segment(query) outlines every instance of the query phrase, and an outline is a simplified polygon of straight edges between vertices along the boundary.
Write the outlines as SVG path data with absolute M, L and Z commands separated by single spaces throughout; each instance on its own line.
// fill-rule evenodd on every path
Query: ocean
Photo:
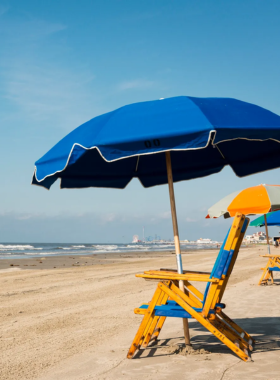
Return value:
M 40 257 L 50 255 L 55 255 L 59 256 L 64 255 L 83 255 L 105 253 L 117 253 L 155 251 L 169 251 L 175 249 L 174 244 L 170 242 L 146 242 L 142 243 L 114 244 L 83 244 L 79 243 L 75 244 L 63 243 L 0 243 L 0 259 L 11 258 L 17 258 Z M 181 249 L 184 250 L 207 249 L 216 248 L 216 244 L 205 244 L 185 243 L 181 243 Z

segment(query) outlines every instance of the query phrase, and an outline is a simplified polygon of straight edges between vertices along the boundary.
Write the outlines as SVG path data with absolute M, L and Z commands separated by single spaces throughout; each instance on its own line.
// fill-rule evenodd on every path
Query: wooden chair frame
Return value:
M 226 345 L 244 361 L 250 360 L 249 351 L 253 350 L 254 340 L 250 335 L 227 316 L 223 311 L 225 305 L 221 303 L 221 300 L 237 257 L 239 249 L 248 225 L 249 219 L 241 214 L 237 214 L 234 219 L 232 226 L 222 247 L 215 264 L 212 273 L 191 271 L 186 271 L 182 274 L 179 274 L 173 270 L 151 270 L 135 276 L 146 279 L 159 281 L 156 290 L 152 299 L 148 304 L 144 304 L 134 310 L 136 314 L 144 315 L 143 319 L 130 348 L 127 355 L 128 358 L 132 358 L 141 347 L 146 348 L 151 341 L 157 340 L 165 321 L 168 316 L 173 317 L 194 318 Z M 208 283 L 204 295 L 189 281 L 200 281 Z M 211 274 L 217 273 L 224 264 L 224 272 L 215 277 Z M 185 292 L 180 290 L 179 285 L 180 280 L 184 281 Z M 221 262 L 226 256 L 226 262 Z
M 266 254 L 268 255 L 260 255 L 261 257 L 265 257 L 269 259 L 265 268 L 261 268 L 263 271 L 262 275 L 259 281 L 258 285 L 268 285 L 270 279 L 272 285 L 274 283 L 273 272 L 275 271 L 280 272 L 280 254 L 275 255 L 271 254 L 270 255 Z

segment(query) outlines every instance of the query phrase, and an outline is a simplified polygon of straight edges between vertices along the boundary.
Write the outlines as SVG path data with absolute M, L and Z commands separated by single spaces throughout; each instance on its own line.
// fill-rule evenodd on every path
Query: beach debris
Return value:
M 192 355 L 199 355 L 210 354 L 210 352 L 203 348 L 199 348 L 195 349 L 191 346 L 188 346 L 176 344 L 166 347 L 164 350 L 164 352 L 171 355 L 172 354 L 177 354 L 185 356 Z
M 10 266 L 14 266 L 14 264 L 10 264 Z

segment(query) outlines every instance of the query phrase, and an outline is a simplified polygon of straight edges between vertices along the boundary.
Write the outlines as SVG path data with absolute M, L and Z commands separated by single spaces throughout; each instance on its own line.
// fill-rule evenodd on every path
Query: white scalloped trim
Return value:
M 48 177 L 52 176 L 65 170 L 68 165 L 70 159 L 75 146 L 79 146 L 84 149 L 87 150 L 97 149 L 101 157 L 107 162 L 111 162 L 118 161 L 122 159 L 125 159 L 133 157 L 138 156 L 148 155 L 161 153 L 169 151 L 179 151 L 194 150 L 205 149 L 209 144 L 212 132 L 215 133 L 213 140 L 214 140 L 216 134 L 216 130 L 210 130 L 209 135 L 207 143 L 204 147 L 196 148 L 176 149 L 172 149 L 162 150 L 157 152 L 143 153 L 130 155 L 125 157 L 121 157 L 116 159 L 111 160 L 107 160 L 102 154 L 100 150 L 97 146 L 92 146 L 94 147 L 87 148 L 78 143 L 74 143 L 69 154 L 66 164 L 64 168 L 46 176 L 42 179 L 38 181 L 36 174 L 36 165 L 33 175 L 35 175 L 37 182 L 41 182 L 47 178 Z
M 73 144 L 66 163 L 64 168 L 46 176 L 42 180 L 38 180 L 36 175 L 37 167 L 35 166 L 34 172 L 32 178 L 35 176 L 37 182 L 42 182 L 48 177 L 50 177 L 56 174 L 64 171 L 67 167 L 71 157 L 73 151 L 75 146 L 79 146 L 84 149 L 87 150 L 97 149 L 101 157 L 107 162 L 112 162 L 120 160 L 138 156 L 138 157 L 146 155 L 156 154 L 163 153 L 169 151 L 183 151 L 194 150 L 205 149 L 210 144 L 211 133 L 214 133 L 213 142 L 212 140 L 212 145 L 216 145 L 220 144 L 224 142 L 237 140 L 258 141 L 266 141 L 271 140 L 280 143 L 280 141 L 272 138 L 262 139 L 251 139 L 240 137 L 219 141 L 218 143 L 214 143 L 217 132 L 216 130 L 210 130 L 208 139 L 207 144 L 203 147 L 196 148 L 176 149 L 170 149 L 153 152 L 136 154 L 111 160 L 107 160 L 102 154 L 100 150 L 97 146 L 92 146 L 94 147 L 87 148 L 82 145 L 78 143 Z M 236 176 L 239 177 L 234 170 L 230 164 L 232 169 Z M 268 169 L 260 172 L 268 171 L 272 169 Z M 224 158 L 222 154 L 219 149 L 218 149 L 223 158 Z M 143 185 L 140 179 L 139 180 L 142 185 Z M 126 186 L 130 183 L 130 180 Z M 40 186 L 36 184 L 32 184 L 38 186 Z M 250 175 L 252 174 L 248 174 L 248 176 Z M 257 173 L 252 173 L 255 174 Z

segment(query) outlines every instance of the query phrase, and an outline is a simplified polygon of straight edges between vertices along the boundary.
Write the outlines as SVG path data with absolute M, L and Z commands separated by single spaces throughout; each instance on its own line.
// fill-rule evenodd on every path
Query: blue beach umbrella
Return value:
M 145 188 L 169 183 L 169 188 L 178 272 L 182 274 L 182 266 L 174 194 L 173 182 L 192 179 L 209 175 L 220 171 L 227 165 L 231 166 L 236 175 L 241 177 L 266 170 L 280 167 L 280 117 L 272 112 L 255 105 L 234 99 L 226 98 L 198 98 L 182 96 L 127 105 L 111 112 L 98 116 L 85 123 L 67 135 L 35 163 L 35 168 L 32 184 L 48 188 L 59 178 L 61 188 L 78 188 L 93 187 L 124 188 L 134 178 L 138 178 Z M 181 282 L 180 287 L 184 289 Z
M 144 187 L 149 187 L 168 183 L 172 193 L 173 182 L 206 176 L 221 171 L 225 165 L 231 166 L 236 175 L 241 177 L 266 170 L 280 167 L 280 116 L 258 106 L 235 99 L 225 98 L 198 98 L 182 96 L 160 100 L 137 103 L 125 106 L 113 111 L 96 117 L 78 127 L 61 140 L 41 158 L 36 162 L 32 183 L 49 189 L 59 177 L 61 188 L 77 188 L 94 187 L 125 188 L 132 178 L 138 178 Z M 178 263 L 181 272 L 180 256 L 178 256 Z M 168 167 L 170 172 L 168 177 L 167 172 Z
M 280 210 L 278 211 L 277 211 L 269 213 L 266 214 L 266 222 L 267 226 L 280 226 Z M 251 227 L 261 227 L 265 226 L 265 216 L 263 215 L 253 220 L 250 224 Z
M 221 171 L 224 166 L 230 165 L 236 174 L 241 177 L 280 166 L 280 116 L 260 107 L 234 99 L 220 98 L 195 98 L 182 96 L 177 97 L 128 105 L 108 113 L 96 117 L 85 123 L 67 135 L 35 163 L 35 170 L 32 183 L 49 189 L 59 177 L 63 188 L 104 187 L 123 188 L 134 178 L 138 178 L 144 187 L 149 187 L 167 183 L 165 156 L 164 152 L 171 151 L 174 182 L 206 176 Z
M 250 226 L 253 227 L 261 227 L 265 226 L 267 239 L 268 245 L 268 254 L 270 254 L 269 239 L 268 230 L 268 226 L 280 226 L 280 209 L 279 211 L 271 212 L 257 218 L 252 221 L 251 220 Z

